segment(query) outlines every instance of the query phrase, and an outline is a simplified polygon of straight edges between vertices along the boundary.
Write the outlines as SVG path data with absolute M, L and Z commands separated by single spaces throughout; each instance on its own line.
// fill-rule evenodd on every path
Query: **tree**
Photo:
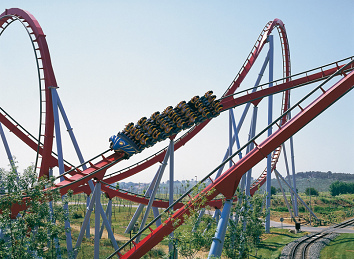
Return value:
M 194 208 L 190 210 L 190 215 L 185 217 L 183 225 L 178 228 L 174 231 L 174 237 L 172 241 L 179 254 L 185 258 L 191 259 L 195 257 L 198 252 L 204 249 L 207 251 L 209 249 L 215 232 L 216 226 L 215 220 L 209 215 L 204 215 L 201 219 L 199 216 L 200 211 L 203 211 L 205 206 L 206 200 L 202 199 L 199 204 L 195 204 Z M 192 197 L 198 193 L 205 188 L 205 184 L 198 184 L 194 187 L 194 191 L 192 193 Z M 210 209 L 208 206 L 204 209 Z M 209 192 L 213 192 L 216 190 L 212 190 Z
M 265 195 L 256 194 L 252 197 L 248 197 L 243 193 L 238 192 L 237 196 L 240 201 L 235 204 L 232 210 L 233 214 L 237 216 L 234 218 L 230 217 L 228 230 L 226 233 L 223 250 L 223 254 L 229 258 L 247 258 L 249 253 L 253 248 L 257 251 L 260 241 L 260 237 L 264 232 L 264 219 L 267 213 L 263 211 L 262 204 L 265 198 Z
M 238 192 L 237 195 L 239 202 L 234 202 L 232 210 L 232 215 L 230 216 L 229 223 L 225 237 L 223 250 L 223 254 L 229 258 L 245 258 L 251 249 L 259 247 L 260 237 L 264 231 L 263 225 L 266 212 L 263 211 L 262 206 L 265 196 L 257 194 L 252 197 L 246 198 L 245 194 Z M 209 251 L 216 229 L 216 222 L 212 217 L 205 215 L 199 219 L 199 212 L 205 205 L 203 199 L 199 204 L 195 204 L 194 208 L 189 211 L 190 215 L 185 217 L 182 225 L 174 231 L 174 238 L 171 240 L 178 251 L 179 255 L 185 258 L 195 258 L 197 252 L 202 250 Z M 192 197 L 201 191 L 201 186 L 197 185 L 193 192 Z M 236 215 L 236 221 L 234 215 Z M 216 191 L 212 189 L 211 191 Z
M 354 193 L 354 183 L 350 183 L 338 181 L 336 181 L 331 184 L 329 188 L 330 190 L 331 195 L 334 196 L 341 194 Z
M 273 186 L 271 186 L 271 195 L 275 195 L 277 193 L 277 189 Z
M 6 170 L 0 169 L 2 192 L 0 200 L 0 227 L 1 231 L 0 246 L 0 258 L 33 258 L 37 257 L 50 258 L 56 258 L 60 253 L 60 248 L 56 246 L 55 241 L 59 242 L 65 233 L 64 221 L 68 216 L 64 211 L 62 205 L 57 204 L 58 201 L 62 201 L 59 191 L 55 190 L 48 191 L 44 191 L 45 188 L 53 185 L 53 181 L 46 181 L 42 179 L 38 181 L 32 166 L 24 170 L 23 174 L 18 176 L 15 169 Z M 17 217 L 13 219 L 10 217 L 11 213 L 11 208 L 13 204 L 22 204 L 26 203 L 26 208 L 18 213 Z M 53 210 L 50 209 L 48 201 L 52 200 Z
M 309 187 L 305 189 L 305 191 L 306 195 L 319 196 L 319 193 L 315 188 L 311 187 L 311 188 Z

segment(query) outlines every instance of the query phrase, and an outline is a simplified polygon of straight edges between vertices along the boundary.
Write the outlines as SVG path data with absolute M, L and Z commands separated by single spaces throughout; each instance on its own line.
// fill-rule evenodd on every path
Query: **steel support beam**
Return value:
M 296 185 L 296 179 L 295 162 L 294 146 L 293 141 L 293 136 L 291 136 L 290 139 L 290 143 L 291 161 L 292 168 L 293 186 L 295 191 L 297 190 Z M 296 218 L 298 215 L 298 206 L 297 199 L 294 199 L 294 211 Z
M 291 187 L 281 175 L 276 169 L 274 170 L 275 172 L 282 181 L 287 185 L 290 190 L 300 201 L 313 216 L 318 220 L 317 216 L 313 213 L 313 212 L 307 205 L 300 197 L 295 190 L 291 188 Z
M 157 180 L 156 185 L 155 185 L 149 200 L 149 202 L 146 209 L 145 214 L 142 220 L 140 227 L 139 232 L 144 228 L 146 221 L 156 195 L 157 190 L 162 177 L 164 171 L 166 167 L 168 159 L 169 159 L 171 150 L 171 141 L 170 144 L 167 150 L 163 161 L 159 169 L 159 172 Z M 136 242 L 138 243 L 140 239 L 140 234 L 138 237 L 137 235 Z
M 258 108 L 259 107 L 255 106 L 253 108 L 252 123 L 251 121 L 250 133 L 248 141 L 252 139 L 255 136 L 256 132 L 256 126 L 257 120 Z M 247 172 L 246 187 L 246 192 L 245 192 L 247 196 L 250 196 L 250 190 L 252 174 L 252 168 Z M 248 150 L 248 152 L 247 153 L 254 148 L 254 144 L 252 141 L 247 148 Z
M 65 174 L 62 146 L 60 127 L 58 109 L 58 100 L 56 92 L 56 88 L 52 87 L 51 88 L 52 98 L 53 112 L 55 133 L 57 149 L 58 163 L 59 171 L 60 175 Z M 72 253 L 72 241 L 70 223 L 68 219 L 65 220 L 66 238 L 67 248 L 68 254 Z M 69 214 L 68 208 L 68 204 L 64 204 L 64 209 L 65 213 Z M 64 181 L 64 177 L 60 177 L 60 181 Z
M 271 198 L 271 167 L 272 157 L 270 152 L 267 157 L 267 168 L 266 189 L 267 193 L 266 200 L 266 209 L 268 212 L 270 208 Z M 269 82 L 273 82 L 273 63 L 274 55 L 273 51 L 274 49 L 273 40 L 273 36 L 269 34 L 268 38 L 269 48 Z M 268 98 L 268 125 L 272 123 L 273 121 L 273 97 L 271 94 Z M 270 233 L 270 213 L 268 213 L 266 217 L 265 228 L 266 233 Z M 273 134 L 272 133 L 272 127 L 268 127 L 268 137 Z M 273 87 L 273 83 L 269 83 L 269 88 Z
M 174 200 L 174 143 L 172 138 L 170 141 L 169 163 L 170 161 L 169 187 L 169 206 L 173 204 Z M 173 242 L 174 234 L 172 231 L 169 236 L 170 236 L 169 249 L 169 254 L 172 256 L 169 256 L 173 259 L 177 258 L 177 252 L 174 248 Z
M 284 202 L 285 202 L 288 209 L 290 215 L 292 219 L 294 218 L 293 215 L 292 211 L 286 196 L 280 181 L 279 178 L 278 174 L 276 172 L 276 175 L 277 181 L 279 185 L 283 196 Z M 292 193 L 291 191 L 291 195 L 293 195 Z
M 3 142 L 8 159 L 12 169 L 18 175 L 16 167 L 14 162 L 13 157 L 10 150 L 5 134 L 2 127 L 2 125 L 0 122 L 0 132 L 1 138 Z M 17 180 L 18 182 L 18 178 L 17 176 Z
M 226 231 L 226 226 L 227 228 L 230 213 L 232 205 L 232 201 L 233 200 L 229 199 L 225 201 L 225 202 L 222 213 L 221 212 L 221 217 L 218 223 L 216 232 L 212 242 L 211 248 L 208 257 L 208 259 L 215 258 L 219 258 L 221 255 L 223 245 Z
M 143 210 L 143 208 L 146 206 L 143 204 L 139 204 L 139 205 L 134 214 L 125 231 L 126 234 L 132 231 L 134 226 Z M 156 173 L 146 192 L 144 196 L 145 198 L 150 197 L 152 192 L 155 187 L 158 188 L 158 186 L 156 186 L 157 179 L 160 172 L 160 168 L 159 168 Z M 156 211 L 153 206 L 154 215 L 155 215 Z M 160 222 L 161 225 L 161 219 L 159 222 Z M 156 218 L 157 216 L 157 215 L 155 216 Z

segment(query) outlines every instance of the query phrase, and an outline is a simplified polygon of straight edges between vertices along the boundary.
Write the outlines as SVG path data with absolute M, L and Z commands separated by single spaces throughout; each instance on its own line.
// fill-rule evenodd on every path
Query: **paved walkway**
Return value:
M 295 224 L 284 223 L 272 221 L 271 220 L 270 225 L 271 227 L 288 229 L 292 229 L 295 230 Z M 329 227 L 313 227 L 306 225 L 301 225 L 301 226 L 300 230 L 306 232 L 319 232 L 328 228 Z M 337 233 L 354 233 L 354 226 L 348 226 L 348 227 L 337 229 L 333 232 Z

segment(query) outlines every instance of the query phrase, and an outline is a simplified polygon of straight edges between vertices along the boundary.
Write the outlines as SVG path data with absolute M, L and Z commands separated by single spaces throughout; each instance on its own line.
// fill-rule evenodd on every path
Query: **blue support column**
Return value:
M 100 231 L 100 210 L 99 203 L 100 205 L 101 188 L 100 183 L 97 183 L 96 186 L 97 187 L 97 191 L 94 198 L 93 196 L 92 199 L 95 199 L 95 229 L 94 248 L 94 259 L 99 259 L 99 249 Z
M 60 175 L 64 173 L 65 172 L 64 167 L 63 154 L 61 137 L 61 133 L 59 119 L 57 96 L 56 92 L 56 88 L 53 88 L 52 86 L 51 91 L 52 95 L 53 111 L 54 120 L 55 128 L 55 136 L 57 148 L 57 152 L 58 162 L 59 171 Z M 59 179 L 62 181 L 65 179 L 62 177 Z
M 295 159 L 293 143 L 293 138 L 291 135 L 290 139 L 290 143 L 291 159 L 292 168 L 293 186 L 294 190 L 297 191 L 296 184 L 296 178 L 295 163 Z M 297 199 L 294 199 L 294 213 L 297 218 L 298 215 L 298 206 Z
M 102 205 L 100 201 L 101 189 L 101 183 L 98 182 L 94 188 L 91 180 L 92 194 L 92 198 L 88 207 L 86 213 L 83 224 L 81 228 L 79 236 L 77 242 L 75 246 L 75 259 L 77 256 L 77 251 L 80 246 L 85 233 L 86 228 L 88 224 L 94 205 L 95 205 L 95 231 L 94 250 L 95 248 L 94 255 L 94 259 L 99 258 L 99 251 L 100 229 L 100 215 L 102 218 L 103 223 L 105 226 L 109 237 L 112 243 L 115 250 L 119 249 L 118 245 L 114 237 L 110 224 L 110 215 L 108 218 L 104 212 Z
M 229 127 L 229 148 L 228 148 L 223 161 L 232 153 L 232 146 L 235 141 L 239 150 L 240 146 L 238 139 L 238 134 L 245 119 L 247 113 L 250 107 L 251 103 L 247 103 L 245 108 L 241 116 L 239 123 L 236 127 L 234 116 L 232 111 L 230 108 L 229 116 L 230 120 Z M 265 70 L 273 53 L 269 50 L 256 81 L 255 86 L 252 91 L 253 93 L 257 90 L 256 86 L 258 86 L 263 76 Z M 257 111 L 258 109 L 255 105 L 254 107 L 252 123 L 250 131 L 250 136 L 255 136 L 256 127 Z M 250 183 L 251 179 L 251 171 L 249 171 L 248 176 L 244 175 L 241 180 L 241 189 L 243 190 L 246 183 L 246 178 L 248 177 L 247 181 L 248 185 L 246 192 L 249 194 Z M 215 178 L 219 177 L 224 167 L 221 167 L 218 172 Z M 209 254 L 209 257 L 213 255 L 215 256 L 214 252 L 210 252 L 216 248 L 212 247 Z M 251 146 L 247 147 L 248 152 L 253 147 L 253 143 Z M 217 246 L 217 242 L 213 242 L 212 246 Z M 232 127 L 234 131 L 234 135 L 232 137 Z M 221 256 L 222 245 L 224 244 L 221 244 L 220 253 Z M 241 152 L 239 155 L 240 159 L 242 158 Z M 223 213 L 224 213 L 225 208 L 224 206 Z M 217 232 L 216 235 L 220 235 Z M 231 167 L 231 160 L 230 165 Z M 226 226 L 225 229 L 226 231 Z
M 58 111 L 58 104 L 57 100 L 56 88 L 52 87 L 51 88 L 53 107 L 53 111 L 55 130 L 55 136 L 57 148 L 58 163 L 59 171 L 60 175 L 61 175 L 65 172 L 64 167 L 63 155 L 61 138 L 60 127 Z M 70 224 L 69 220 L 65 220 L 66 235 L 66 239 L 68 255 L 72 253 L 72 241 Z M 68 215 L 69 213 L 68 208 L 68 204 L 64 204 L 64 210 Z M 61 176 L 60 181 L 62 181 L 65 179 Z
M 134 214 L 132 218 L 125 231 L 126 234 L 131 232 L 132 231 L 134 226 L 143 210 L 143 208 L 146 206 L 143 204 L 139 204 L 139 205 Z M 159 168 L 156 173 L 145 194 L 144 197 L 151 197 L 152 192 L 154 188 L 158 188 L 157 181 L 160 172 L 160 168 Z M 155 217 L 159 216 L 158 215 L 158 211 L 155 210 L 158 209 L 153 207 L 153 209 Z M 161 220 L 160 219 L 158 224 L 161 224 Z M 156 213 L 157 211 L 157 215 L 155 215 Z
M 170 164 L 169 185 L 169 206 L 173 204 L 174 200 L 174 143 L 172 139 L 170 141 L 170 149 L 169 160 Z M 174 234 L 172 231 L 170 234 L 171 241 L 169 243 L 169 252 L 171 256 L 172 259 L 176 258 L 173 244 L 172 239 L 174 238 Z
M 154 188 L 150 197 L 150 199 L 146 209 L 145 214 L 142 220 L 139 231 L 140 232 L 144 227 L 154 200 L 160 182 L 168 160 L 170 156 L 171 148 L 171 144 L 170 144 L 167 150 L 163 161 L 160 167 L 158 176 L 156 184 L 154 187 Z M 136 238 L 136 242 L 138 243 L 140 239 L 140 235 Z
M 62 150 L 61 141 L 60 129 L 59 122 L 59 118 L 58 107 L 61 114 L 65 124 L 75 150 L 79 160 L 82 165 L 82 169 L 86 171 L 87 167 L 84 163 L 85 162 L 78 144 L 67 116 L 56 89 L 57 88 L 51 88 L 52 97 L 53 103 L 54 118 L 57 118 L 55 124 L 57 143 L 57 147 L 58 145 L 58 135 L 59 137 L 59 142 L 60 142 L 59 146 L 61 151 L 60 152 L 60 159 L 59 156 L 59 149 L 58 152 L 58 157 L 59 171 L 61 175 L 63 170 L 64 173 L 64 166 Z M 90 222 L 89 220 L 86 230 L 86 237 L 90 239 Z M 88 205 L 90 201 L 90 197 L 88 195 L 87 199 L 87 203 Z M 57 130 L 57 124 L 58 126 L 58 133 Z M 61 181 L 63 180 L 61 177 Z M 90 186 L 91 188 L 92 190 L 92 186 Z M 70 224 L 69 222 L 69 226 L 70 228 Z
M 217 258 L 221 256 L 222 249 L 224 241 L 226 230 L 226 226 L 227 228 L 230 213 L 232 205 L 232 200 L 229 199 L 225 201 L 225 202 L 222 213 L 221 212 L 221 217 L 218 223 L 216 232 L 212 242 L 211 248 L 209 253 L 208 258 Z
M 289 189 L 300 201 L 303 205 L 312 215 L 313 216 L 318 220 L 317 216 L 313 213 L 313 212 L 307 205 L 300 197 L 295 190 L 294 191 L 286 180 L 285 182 L 285 180 L 277 170 L 275 169 L 274 171 L 281 180 L 287 185 Z
M 290 177 L 290 172 L 289 168 L 287 155 L 286 150 L 285 143 L 283 143 L 282 146 L 283 152 L 285 163 L 286 171 L 289 183 L 292 188 L 293 188 L 292 179 L 291 175 Z M 294 200 L 296 199 L 292 192 L 291 193 L 291 201 L 293 202 L 291 202 L 293 206 L 293 209 L 295 209 L 294 202 L 295 202 Z
M 86 229 L 86 238 L 88 238 L 89 240 L 90 236 L 90 219 L 89 217 L 88 222 Z M 90 203 L 90 197 L 91 196 L 87 195 L 86 205 L 87 209 Z
M 253 107 L 253 112 L 251 126 L 250 131 L 249 140 L 251 139 L 255 136 L 256 130 L 257 117 L 258 107 L 256 106 Z M 250 196 L 250 190 L 252 174 L 252 169 L 251 169 L 247 172 L 246 189 L 246 195 L 249 196 Z M 247 153 L 253 149 L 254 148 L 254 144 L 253 142 L 249 144 Z
M 237 148 L 238 150 L 240 147 L 238 139 L 238 133 L 240 130 L 242 126 L 247 114 L 250 107 L 251 103 L 247 103 L 243 111 L 240 119 L 236 128 L 234 116 L 232 110 L 233 109 L 230 109 L 231 113 L 232 125 L 233 125 L 234 135 L 232 138 L 232 146 L 235 141 L 238 143 Z M 255 83 L 255 86 L 258 86 L 262 78 L 269 61 L 269 56 L 270 54 L 268 50 L 268 53 L 263 63 L 262 67 Z M 224 167 L 222 166 L 218 171 L 216 176 L 215 179 L 217 179 L 220 175 Z M 230 153 L 229 149 L 227 149 L 223 161 L 227 158 Z M 257 89 L 258 88 L 253 88 L 252 93 L 256 91 Z M 240 155 L 242 159 L 242 155 L 240 152 L 239 157 Z
M 112 199 L 109 199 L 107 206 L 105 216 L 106 214 L 109 223 L 111 226 L 111 222 L 112 206 Z M 104 228 L 104 222 L 102 222 L 100 232 L 100 238 L 102 238 L 102 236 Z
M 101 217 L 104 224 L 108 233 L 108 237 L 109 237 L 112 243 L 114 250 L 118 250 L 119 248 L 114 236 L 113 232 L 111 228 L 110 219 L 108 219 L 103 209 L 101 202 L 100 202 L 98 207 L 100 212 Z M 118 254 L 117 257 L 119 258 Z
M 290 139 L 290 147 L 291 159 L 292 169 L 293 187 L 296 192 L 296 179 L 295 162 L 294 148 L 293 141 L 293 136 L 291 136 Z M 298 203 L 296 198 L 294 198 L 294 202 L 293 204 L 295 217 L 299 216 L 298 215 Z M 289 112 L 287 116 L 288 116 L 288 120 L 292 119 L 291 118 L 291 112 Z M 289 96 L 289 108 L 290 106 L 290 94 Z
M 233 110 L 231 113 L 231 117 L 232 125 L 234 133 L 233 138 L 233 143 L 236 142 L 236 147 L 238 151 L 240 148 L 240 143 L 238 135 L 238 131 L 241 128 L 236 126 Z M 243 191 L 245 186 L 246 179 L 246 175 L 243 175 L 239 184 L 239 187 L 241 191 Z M 239 152 L 238 157 L 239 155 L 239 159 L 242 159 L 242 152 Z M 250 106 L 250 103 L 248 103 L 248 107 Z M 248 108 L 246 109 L 248 110 Z
M 95 203 L 95 198 L 96 192 L 101 191 L 99 190 L 98 189 L 96 185 L 92 193 L 92 198 L 88 206 L 87 207 L 85 217 L 79 234 L 76 245 L 75 246 L 75 259 L 77 256 L 78 248 L 79 248 L 83 239 L 85 232 L 86 227 L 88 224 L 91 214 L 93 210 L 93 207 Z
M 74 147 L 77 155 L 81 164 L 82 164 L 85 162 L 78 144 L 74 134 L 73 131 L 73 129 L 70 124 L 68 118 L 66 114 L 63 106 L 61 102 L 58 94 L 57 91 L 53 91 L 53 95 L 54 93 L 56 96 L 57 103 L 63 119 L 70 137 Z M 82 166 L 84 171 L 88 168 L 87 167 L 85 164 Z
M 228 150 L 229 152 L 228 157 L 231 157 L 232 155 L 233 138 L 232 123 L 233 125 L 232 120 L 232 109 L 230 109 L 229 112 L 229 146 Z M 229 168 L 231 168 L 233 164 L 232 160 L 230 160 L 229 163 Z
M 0 133 L 5 149 L 8 159 L 13 171 L 18 175 L 16 167 L 10 149 L 6 138 L 2 127 L 2 125 L 0 122 Z M 17 180 L 18 182 L 18 178 L 17 176 Z
M 214 217 L 215 220 L 217 224 L 218 224 L 220 217 L 221 214 L 220 209 L 216 209 L 213 217 Z
M 156 207 L 152 207 L 153 212 L 154 216 L 154 218 L 158 217 L 160 213 L 159 212 L 158 208 Z M 156 227 L 158 227 L 162 224 L 161 219 L 160 217 L 156 222 Z
M 270 208 L 271 196 L 271 166 L 272 154 L 270 153 L 267 157 L 267 169 L 266 188 L 267 192 L 266 203 L 266 208 L 268 212 Z M 273 50 L 273 36 L 269 34 L 268 38 L 269 46 L 269 82 L 273 81 L 273 61 L 274 57 Z M 268 125 L 272 123 L 273 119 L 272 120 L 273 108 L 273 97 L 271 94 L 268 98 Z M 268 213 L 266 217 L 265 228 L 266 233 L 270 233 L 270 213 Z M 272 133 L 272 128 L 271 126 L 268 130 L 268 135 L 269 137 Z M 268 87 L 272 87 L 273 85 L 271 82 Z

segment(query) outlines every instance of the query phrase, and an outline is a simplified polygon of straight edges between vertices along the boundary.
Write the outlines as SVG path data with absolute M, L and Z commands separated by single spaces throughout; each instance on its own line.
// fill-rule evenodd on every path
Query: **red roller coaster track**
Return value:
M 334 67 L 323 69 L 319 72 L 314 71 L 294 80 L 290 76 L 290 57 L 289 46 L 284 25 L 281 20 L 277 19 L 266 24 L 245 62 L 235 78 L 224 94 L 221 102 L 224 110 L 249 102 L 257 103 L 264 97 L 283 91 L 283 102 L 281 110 L 283 115 L 289 107 L 290 89 L 309 83 L 322 80 L 334 74 L 344 66 L 338 64 Z M 178 205 L 179 210 L 162 225 L 152 232 L 121 258 L 139 258 L 148 251 L 183 222 L 184 216 L 189 213 L 189 207 L 191 207 L 203 197 L 207 198 L 209 204 L 217 207 L 221 207 L 221 201 L 211 201 L 218 194 L 222 194 L 227 198 L 232 198 L 242 175 L 269 154 L 275 150 L 272 160 L 272 167 L 274 168 L 279 157 L 281 144 L 302 128 L 343 95 L 354 87 L 354 75 L 352 71 L 348 74 L 341 73 L 345 77 L 325 92 L 322 88 L 323 94 L 301 111 L 288 122 L 285 114 L 279 122 L 279 129 L 240 160 L 189 202 L 186 206 Z M 17 8 L 8 9 L 0 15 L 0 27 L 1 33 L 13 22 L 17 20 L 23 24 L 28 32 L 35 50 L 40 78 L 39 80 L 45 84 L 43 91 L 45 95 L 45 121 L 40 123 L 46 125 L 43 133 L 40 127 L 38 140 L 28 135 L 13 119 L 3 112 L 0 112 L 0 121 L 19 138 L 41 156 L 39 176 L 48 176 L 49 169 L 58 165 L 58 160 L 52 152 L 54 134 L 54 124 L 51 94 L 50 87 L 57 87 L 56 81 L 45 36 L 37 20 L 28 12 Z M 282 48 L 284 75 L 285 81 L 270 88 L 260 90 L 250 94 L 246 93 L 238 97 L 233 96 L 255 62 L 267 41 L 268 37 L 276 27 L 278 31 Z M 55 186 L 60 189 L 61 194 L 65 194 L 70 189 L 80 192 L 87 192 L 87 182 L 92 179 L 102 180 L 107 169 L 123 159 L 123 153 L 114 153 L 106 157 L 102 155 L 101 160 L 94 164 L 90 163 L 90 167 L 82 172 L 76 168 L 72 169 L 67 165 L 64 170 L 69 170 L 65 176 L 65 180 Z M 108 184 L 116 182 L 138 173 L 154 164 L 162 161 L 166 153 L 166 148 L 153 156 L 131 167 L 107 176 L 103 181 Z M 210 122 L 207 120 L 191 129 L 185 134 L 175 141 L 174 150 L 179 149 L 203 129 Z M 139 203 L 147 204 L 148 200 L 141 197 L 120 191 L 113 190 L 104 185 L 102 189 L 111 197 L 116 196 Z M 264 183 L 266 175 L 265 170 L 252 186 L 251 193 Z M 157 200 L 153 205 L 159 207 L 168 207 L 167 202 Z M 22 208 L 15 205 L 13 209 L 13 216 Z M 176 226 L 172 226 L 173 219 L 181 219 Z M 352 63 L 346 69 L 348 71 L 354 68 Z M 209 190 L 215 190 L 212 194 Z M 44 142 L 40 141 L 43 136 Z
M 285 124 L 236 163 L 212 183 L 194 197 L 192 201 L 178 210 L 167 220 L 164 223 L 154 230 L 145 238 L 138 243 L 124 255 L 120 255 L 120 258 L 139 258 L 162 240 L 166 236 L 183 223 L 185 218 L 184 215 L 188 215 L 195 204 L 202 204 L 202 200 L 211 200 L 221 193 L 227 198 L 232 199 L 242 175 L 263 159 L 280 145 L 311 121 L 345 94 L 353 88 L 354 84 L 354 71 L 352 71 L 338 82 L 326 91 L 319 97 L 300 112 L 293 118 Z
M 51 96 L 50 87 L 57 87 L 55 76 L 51 63 L 50 56 L 44 33 L 36 19 L 29 12 L 16 8 L 12 8 L 5 11 L 0 17 L 0 26 L 5 28 L 15 20 L 19 20 L 25 26 L 29 33 L 36 52 L 38 52 L 37 60 L 41 61 L 38 69 L 43 72 L 43 77 L 39 79 L 45 82 L 45 88 L 44 88 L 46 104 L 45 109 L 45 122 L 44 143 L 40 144 L 40 136 L 37 143 L 28 137 L 17 125 L 12 122 L 4 115 L 0 113 L 0 121 L 29 146 L 33 149 L 37 148 L 37 155 L 42 155 L 39 177 L 44 176 L 48 176 L 49 168 L 57 166 L 57 160 L 52 154 L 54 123 Z M 259 36 L 246 61 L 237 75 L 223 96 L 225 97 L 235 92 L 251 68 L 257 58 L 263 47 L 267 42 L 268 37 L 275 27 L 277 28 L 280 36 L 283 56 L 284 75 L 288 77 L 290 74 L 290 59 L 289 48 L 284 25 L 278 18 L 266 25 Z M 86 183 L 92 177 L 97 177 L 94 171 L 97 171 L 100 179 L 104 176 L 98 165 L 104 165 L 107 170 L 107 159 L 103 157 L 103 160 L 83 172 L 77 170 L 71 170 L 71 177 L 66 177 L 66 180 L 58 185 L 63 194 L 68 188 L 73 189 L 78 186 Z M 141 171 L 158 162 L 163 160 L 166 150 L 158 154 L 138 166 L 124 172 L 124 173 L 110 177 L 104 180 L 108 183 L 112 183 L 128 177 Z M 176 141 L 175 145 L 175 151 L 184 145 L 209 123 L 209 120 L 194 127 Z M 283 100 L 284 104 L 288 104 L 289 91 L 286 91 Z M 280 152 L 277 152 L 273 159 L 276 162 Z M 284 105 L 282 111 L 286 110 L 287 105 Z M 69 170 L 69 166 L 66 166 L 65 170 Z M 115 159 L 121 159 L 120 155 Z M 226 102 L 227 98 L 221 102 Z M 113 154 L 110 158 L 114 157 Z

